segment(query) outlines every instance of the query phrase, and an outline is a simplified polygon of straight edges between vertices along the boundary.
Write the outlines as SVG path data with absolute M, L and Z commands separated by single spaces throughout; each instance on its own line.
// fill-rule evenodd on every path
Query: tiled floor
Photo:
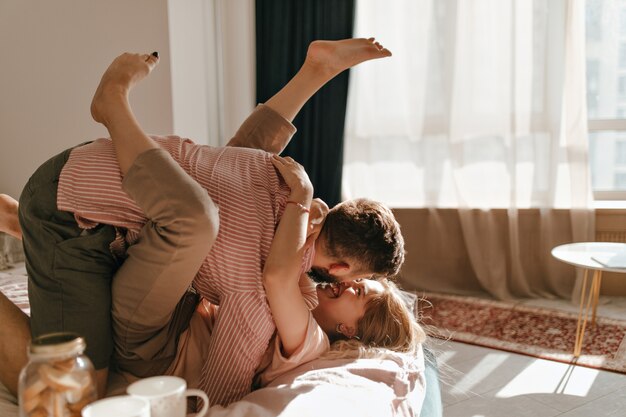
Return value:
M 557 416 L 568 417 L 626 417 L 626 375 L 544 360 L 507 352 L 454 342 L 435 341 L 434 350 L 438 352 L 442 376 L 442 393 L 445 417 L 516 417 L 520 416 L 545 417 Z M 623 299 L 610 299 L 598 309 L 602 316 L 626 318 L 626 304 Z M 562 301 L 533 301 L 532 304 L 568 310 L 575 306 Z
M 431 347 L 438 355 L 442 379 L 442 394 L 444 405 L 444 417 L 550 417 L 554 416 L 571 417 L 626 417 L 626 375 L 564 364 L 461 343 L 435 341 Z M 601 300 L 598 312 L 600 316 L 626 319 L 626 298 L 605 298 Z M 524 301 L 525 304 L 576 312 L 578 307 L 564 301 L 548 300 Z M 21 264 L 15 268 L 0 272 L 0 277 L 14 274 L 22 275 L 26 272 Z

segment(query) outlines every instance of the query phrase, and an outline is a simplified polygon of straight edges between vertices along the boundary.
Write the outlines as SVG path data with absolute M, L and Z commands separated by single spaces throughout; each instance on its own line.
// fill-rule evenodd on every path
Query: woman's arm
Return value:
M 299 286 L 300 272 L 304 253 L 307 246 L 307 233 L 309 212 L 313 191 L 312 185 L 303 167 L 290 158 L 283 158 L 273 155 L 273 162 L 290 188 L 291 193 L 283 215 L 277 228 L 263 272 L 263 281 L 269 305 L 280 337 L 282 342 L 283 354 L 288 357 L 303 343 L 306 335 L 310 313 L 301 294 Z

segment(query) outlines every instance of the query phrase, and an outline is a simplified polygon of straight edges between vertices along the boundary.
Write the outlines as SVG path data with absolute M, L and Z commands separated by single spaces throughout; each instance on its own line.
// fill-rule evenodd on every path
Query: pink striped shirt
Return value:
M 271 163 L 269 153 L 255 149 L 232 147 L 213 147 L 198 145 L 189 140 L 174 136 L 161 137 L 153 136 L 160 146 L 170 153 L 185 171 L 205 189 L 219 209 L 220 224 L 217 239 L 195 277 L 194 285 L 201 295 L 210 302 L 220 306 L 199 386 L 208 394 L 211 404 L 225 405 L 242 397 L 249 392 L 255 371 L 267 349 L 275 328 L 262 285 L 262 272 L 278 222 L 290 191 Z M 121 188 L 121 175 L 112 143 L 109 139 L 99 139 L 91 143 L 74 149 L 61 173 L 57 201 L 59 210 L 73 212 L 80 226 L 88 228 L 100 223 L 110 224 L 127 230 L 125 238 L 127 244 L 134 243 L 147 219 L 141 210 Z M 303 264 L 304 271 L 310 267 L 311 254 L 307 253 Z

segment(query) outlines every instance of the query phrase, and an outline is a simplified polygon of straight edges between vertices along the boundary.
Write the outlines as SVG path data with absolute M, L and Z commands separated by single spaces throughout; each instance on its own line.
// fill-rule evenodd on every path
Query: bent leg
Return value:
M 146 135 L 132 113 L 128 96 L 133 86 L 147 76 L 158 63 L 157 55 L 123 54 L 114 60 L 104 74 L 92 101 L 92 115 L 96 121 L 103 123 L 109 132 L 124 179 L 121 186 L 143 211 L 149 220 L 142 229 L 138 242 L 128 250 L 128 257 L 115 276 L 112 288 L 113 305 L 112 310 L 116 362 L 122 369 L 138 375 L 142 370 L 154 368 L 160 371 L 169 364 L 175 352 L 177 329 L 168 324 L 176 318 L 177 305 L 189 287 L 217 235 L 217 210 L 205 190 L 185 173 L 166 151 Z
M 217 209 L 203 189 L 181 169 L 165 150 L 150 150 L 139 156 L 125 178 L 123 184 L 125 190 L 144 211 L 150 220 L 142 229 L 138 243 L 129 248 L 128 257 L 114 278 L 112 290 L 113 296 L 113 306 L 112 310 L 116 360 L 121 369 L 140 377 L 163 374 L 175 356 L 178 337 L 190 315 L 194 311 L 197 302 L 183 298 L 217 236 L 218 226 L 218 216 Z
M 272 153 L 280 154 L 296 132 L 296 128 L 289 121 L 267 105 L 259 104 L 242 124 L 226 146 L 259 149 Z
M 168 153 L 146 135 L 131 111 L 127 96 L 134 85 L 148 75 L 158 62 L 156 55 L 124 54 L 114 60 L 103 76 L 92 102 L 92 114 L 95 120 L 104 124 L 112 139 L 123 176 L 122 187 L 143 211 L 149 220 L 141 230 L 138 242 L 128 249 L 128 257 L 113 279 L 112 294 L 113 299 L 112 312 L 116 363 L 124 370 L 140 376 L 145 372 L 162 373 L 173 359 L 177 342 L 179 303 L 186 292 L 217 236 L 218 224 L 217 209 L 204 189 L 184 172 Z
M 295 131 L 291 123 L 306 102 L 322 87 L 329 81 L 345 70 L 365 61 L 391 56 L 391 53 L 372 38 L 368 39 L 349 39 L 338 41 L 315 41 L 309 47 L 304 64 L 295 76 L 277 93 L 264 104 L 267 109 L 262 109 L 263 105 L 259 106 L 243 124 L 233 138 L 228 142 L 227 146 L 232 146 L 256 148 L 272 153 L 280 154 L 288 144 Z
M 14 396 L 17 394 L 17 387 L 19 374 L 21 370 L 27 363 L 27 349 L 31 339 L 29 319 L 27 315 L 11 302 L 4 294 L 0 293 L 0 316 L 2 319 L 0 326 L 0 364 L 0 380 Z
M 21 229 L 19 225 L 18 214 L 18 202 L 11 197 L 5 194 L 0 194 L 0 231 L 8 234 L 16 238 L 21 240 Z
M 146 135 L 136 119 L 130 107 L 128 96 L 134 85 L 144 79 L 158 65 L 158 54 L 132 54 L 126 53 L 117 57 L 111 64 L 104 73 L 92 100 L 91 111 L 94 120 L 104 125 L 108 130 L 114 146 L 122 175 L 125 175 L 137 156 L 149 149 L 155 149 L 159 148 L 158 144 Z
M 118 266 L 110 251 L 109 245 L 115 238 L 114 227 L 103 225 L 90 230 L 84 230 L 79 227 L 71 213 L 59 211 L 56 207 L 58 179 L 69 154 L 69 150 L 54 157 L 42 165 L 29 180 L 20 198 L 18 214 L 23 234 L 23 243 L 28 280 L 28 288 L 31 311 L 31 333 L 33 337 L 52 332 L 75 332 L 85 338 L 87 346 L 85 353 L 92 361 L 97 371 L 97 379 L 100 396 L 104 393 L 107 371 L 113 347 L 110 315 L 111 279 Z

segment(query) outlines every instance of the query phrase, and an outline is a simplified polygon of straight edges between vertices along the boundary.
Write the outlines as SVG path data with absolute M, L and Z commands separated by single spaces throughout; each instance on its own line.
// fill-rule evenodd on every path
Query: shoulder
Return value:
M 303 363 L 317 358 L 330 349 L 330 343 L 328 337 L 315 320 L 312 314 L 309 311 L 309 318 L 306 335 L 303 342 L 289 358 L 284 357 L 282 353 L 282 344 L 279 336 L 276 337 L 275 344 L 275 348 L 274 361 L 283 361 Z

